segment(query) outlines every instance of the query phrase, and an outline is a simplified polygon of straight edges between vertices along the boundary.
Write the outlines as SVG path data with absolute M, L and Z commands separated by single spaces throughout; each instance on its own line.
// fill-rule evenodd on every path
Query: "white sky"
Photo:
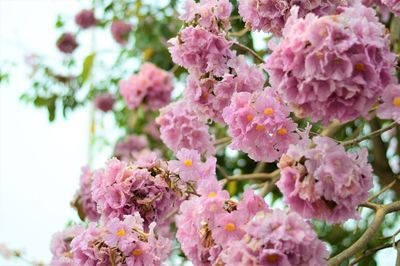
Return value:
M 0 87 L 0 242 L 25 251 L 29 259 L 48 262 L 51 257 L 49 246 L 51 237 L 54 232 L 61 230 L 69 219 L 78 220 L 76 214 L 70 207 L 69 203 L 79 184 L 80 167 L 88 161 L 88 146 L 90 113 L 89 108 L 82 108 L 70 114 L 67 120 L 59 119 L 50 125 L 47 120 L 47 111 L 39 110 L 21 103 L 18 99 L 22 92 L 29 88 L 30 83 L 27 77 L 27 69 L 24 65 L 24 56 L 31 52 L 59 61 L 61 57 L 54 45 L 59 33 L 53 28 L 57 13 L 64 13 L 72 19 L 74 14 L 91 1 L 65 0 L 0 0 L 0 65 L 6 60 L 16 62 L 17 66 L 12 69 L 10 84 Z M 394 260 L 395 252 L 392 248 L 379 253 L 381 265 L 390 265 Z M 77 55 L 85 56 L 90 49 L 90 45 L 82 42 Z M 14 261 L 5 261 L 0 256 L 0 265 L 27 265 Z M 97 165 L 105 159 L 107 151 L 95 157 Z M 113 124 L 109 120 L 105 123 L 108 128 Z M 102 38 L 102 41 L 109 42 L 111 38 Z M 83 37 L 89 40 L 89 36 Z

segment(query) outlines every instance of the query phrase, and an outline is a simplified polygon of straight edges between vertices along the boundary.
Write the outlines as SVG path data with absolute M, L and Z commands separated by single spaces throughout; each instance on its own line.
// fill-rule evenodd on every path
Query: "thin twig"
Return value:
M 233 181 L 253 180 L 272 180 L 276 175 L 276 174 L 280 172 L 275 171 L 271 173 L 257 173 L 245 174 L 233 176 L 229 176 L 227 179 L 228 182 Z
M 259 56 L 255 51 L 248 47 L 237 42 L 235 42 L 232 44 L 243 50 L 249 53 L 256 59 L 262 63 L 264 63 L 264 59 Z
M 386 244 L 379 245 L 379 246 L 368 249 L 363 252 L 362 256 L 359 257 L 350 263 L 350 266 L 354 265 L 358 263 L 367 257 L 371 255 L 380 250 L 388 248 L 393 247 L 393 243 L 384 243 Z
M 249 32 L 249 29 L 246 27 L 241 30 L 237 32 L 230 32 L 229 35 L 231 36 L 240 37 L 244 35 L 248 32 Z
M 364 136 L 361 136 L 357 138 L 347 141 L 342 142 L 341 144 L 344 146 L 352 146 L 357 144 L 362 141 L 378 135 L 382 134 L 382 133 L 391 129 L 395 127 L 397 124 L 396 122 L 392 122 L 391 124 L 387 126 L 372 132 Z
M 231 141 L 231 137 L 222 137 L 224 138 L 217 139 L 214 143 L 215 146 L 223 144 Z
M 330 259 L 328 262 L 328 266 L 338 266 L 344 261 L 350 258 L 362 250 L 369 242 L 379 229 L 383 221 L 384 221 L 385 215 L 395 211 L 400 211 L 400 201 L 398 201 L 385 205 L 380 205 L 368 203 L 367 205 L 372 206 L 376 209 L 376 213 L 374 218 L 372 222 L 368 227 L 361 237 L 348 248 L 343 251 Z
M 370 197 L 369 197 L 367 201 L 370 202 L 371 202 L 385 192 L 395 185 L 397 181 L 397 178 L 394 180 L 378 192 Z

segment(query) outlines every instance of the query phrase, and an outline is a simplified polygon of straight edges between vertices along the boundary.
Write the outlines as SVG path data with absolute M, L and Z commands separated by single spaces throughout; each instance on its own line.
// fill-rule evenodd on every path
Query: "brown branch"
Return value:
M 374 218 L 372 222 L 360 238 L 348 248 L 330 259 L 328 262 L 328 266 L 338 266 L 344 261 L 350 258 L 362 250 L 369 242 L 375 234 L 379 229 L 386 215 L 392 212 L 396 211 L 400 211 L 400 201 L 398 201 L 385 205 L 376 205 L 376 213 Z
M 387 126 L 374 131 L 364 136 L 361 136 L 357 138 L 351 140 L 345 141 L 341 143 L 344 146 L 352 146 L 357 144 L 362 141 L 379 135 L 386 131 L 387 131 L 395 127 L 397 124 L 396 122 L 392 122 L 391 124 Z
M 229 176 L 227 179 L 228 182 L 234 181 L 253 180 L 272 180 L 276 175 L 276 174 L 280 172 L 275 171 L 271 173 L 257 173 L 245 174 L 233 176 Z
M 232 44 L 236 46 L 240 49 L 244 51 L 249 53 L 250 54 L 261 63 L 264 63 L 264 59 L 259 56 L 255 51 L 248 47 L 237 42 L 235 42 Z
M 393 180 L 393 181 L 383 188 L 378 192 L 370 197 L 369 197 L 367 201 L 370 202 L 371 202 L 385 192 L 391 188 L 396 184 L 397 178 Z
M 364 251 L 362 255 L 350 263 L 350 266 L 354 265 L 358 263 L 367 257 L 371 255 L 380 250 L 388 248 L 393 247 L 393 243 L 387 243 L 380 245 Z
M 224 138 L 217 139 L 214 143 L 215 146 L 219 145 L 224 144 L 231 141 L 231 137 L 222 137 Z

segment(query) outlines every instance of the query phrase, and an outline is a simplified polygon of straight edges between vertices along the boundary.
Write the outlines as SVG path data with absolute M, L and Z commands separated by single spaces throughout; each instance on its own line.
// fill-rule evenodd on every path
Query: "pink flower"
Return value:
M 148 147 L 148 143 L 147 139 L 145 135 L 128 135 L 121 140 L 117 142 L 114 148 L 114 156 L 121 160 L 125 161 L 129 161 L 133 159 L 135 155 L 142 151 L 146 148 Z
M 294 210 L 306 218 L 314 218 L 326 221 L 332 223 L 341 223 L 351 218 L 358 218 L 357 206 L 365 201 L 368 197 L 368 192 L 372 187 L 372 169 L 367 160 L 368 151 L 362 148 L 358 153 L 350 153 L 345 151 L 344 147 L 338 144 L 333 140 L 326 137 L 320 137 L 318 136 L 313 138 L 313 144 L 307 147 L 301 146 L 291 145 L 286 154 L 282 156 L 281 161 L 278 165 L 281 170 L 281 179 L 276 183 L 284 196 L 284 201 Z
M 173 160 L 169 161 L 168 169 L 173 172 L 178 173 L 181 180 L 186 181 L 198 181 L 202 179 L 215 178 L 216 158 L 214 157 L 208 157 L 206 161 L 204 162 L 201 161 L 200 154 L 195 150 L 189 150 L 185 148 L 177 152 L 176 156 L 178 160 Z
M 202 0 L 197 3 L 192 0 L 186 0 L 184 4 L 184 11 L 179 18 L 184 21 L 194 26 L 198 25 L 215 33 L 220 31 L 229 30 L 230 26 L 230 15 L 232 10 L 232 6 L 228 0 Z
M 225 38 L 225 36 L 211 33 L 205 29 L 198 26 L 194 27 L 190 26 L 185 28 L 174 38 L 169 40 L 170 45 L 169 50 L 174 62 L 188 69 L 190 73 L 207 73 L 209 72 L 217 76 L 222 76 L 227 70 L 227 61 L 234 56 L 233 54 L 229 49 L 232 43 Z
M 246 234 L 243 239 L 229 243 L 228 247 L 221 252 L 220 259 L 229 266 L 238 265 L 277 265 L 281 266 L 298 265 L 326 265 L 326 260 L 329 254 L 323 242 L 318 239 L 310 224 L 305 221 L 297 214 L 293 212 L 287 212 L 278 209 L 260 212 L 243 227 Z M 244 256 L 235 256 L 236 251 Z
M 289 145 L 298 141 L 298 136 L 295 132 L 297 127 L 295 123 L 289 118 L 289 111 L 273 89 L 267 88 L 262 91 L 255 92 L 251 94 L 247 92 L 234 93 L 230 106 L 224 109 L 223 113 L 223 117 L 228 126 L 228 132 L 232 139 L 231 148 L 240 150 L 248 154 L 253 160 L 271 162 L 277 160 L 287 149 Z
M 86 218 L 90 221 L 96 221 L 100 218 L 100 214 L 97 211 L 97 207 L 92 197 L 91 190 L 91 186 L 93 179 L 93 174 L 88 166 L 84 166 L 82 169 L 82 173 L 80 179 L 80 188 L 76 194 L 74 204 L 78 211 L 83 211 L 83 218 L 87 217 Z
M 213 146 L 214 138 L 208 133 L 208 127 L 205 123 L 205 120 L 194 111 L 189 103 L 183 100 L 180 100 L 169 105 L 161 109 L 159 117 L 156 119 L 156 123 L 160 125 L 161 139 L 168 148 L 175 152 L 177 152 L 184 148 L 196 150 L 200 153 L 212 154 L 215 150 Z
M 168 104 L 171 100 L 171 95 L 173 88 L 172 75 L 166 71 L 163 70 L 150 63 L 145 63 L 140 69 L 139 73 L 130 77 L 126 80 L 121 80 L 119 84 L 121 94 L 130 109 L 136 109 L 143 101 L 152 110 L 156 110 Z
M 96 25 L 97 23 L 97 21 L 94 15 L 94 14 L 93 10 L 87 10 L 85 9 L 76 14 L 75 18 L 75 22 L 80 28 L 85 29 L 89 28 Z
M 184 92 L 186 99 L 198 109 L 201 113 L 219 123 L 224 123 L 222 116 L 222 110 L 230 104 L 232 96 L 235 92 L 253 92 L 263 88 L 265 80 L 261 69 L 253 65 L 249 65 L 245 60 L 244 56 L 240 55 L 229 60 L 227 64 L 232 70 L 230 72 L 226 72 L 221 79 L 217 79 L 213 76 L 207 77 L 198 76 L 197 74 L 190 74 L 188 78 L 187 87 Z
M 158 223 L 160 230 L 168 230 L 172 217 L 165 218 L 171 213 L 178 208 L 181 202 L 181 198 L 184 191 L 176 191 L 180 188 L 185 186 L 179 180 L 175 180 L 175 173 L 168 173 L 166 163 L 158 159 L 153 160 L 153 162 L 139 162 L 129 163 L 117 160 L 115 158 L 108 161 L 105 168 L 95 171 L 94 178 L 91 189 L 93 200 L 96 202 L 98 210 L 101 213 L 103 221 L 108 221 L 114 218 L 122 219 L 126 215 L 130 215 L 138 211 L 144 220 L 144 228 L 147 229 L 150 224 L 154 221 Z
M 132 25 L 126 22 L 122 21 L 113 21 L 111 25 L 111 32 L 113 37 L 116 42 L 122 45 L 125 45 L 127 42 L 129 38 L 129 35 L 132 29 Z
M 382 0 L 382 3 L 393 13 L 397 16 L 400 16 L 400 2 L 397 0 Z
M 72 33 L 67 33 L 69 32 L 62 34 L 57 41 L 56 45 L 60 51 L 67 54 L 71 54 L 78 46 L 78 44 L 75 37 Z
M 96 108 L 104 112 L 107 112 L 113 109 L 113 106 L 115 102 L 115 98 L 112 94 L 108 93 L 104 93 L 104 94 L 97 95 L 95 98 L 95 104 Z
M 270 75 L 271 86 L 279 90 L 283 97 L 300 117 L 309 116 L 315 121 L 322 120 L 325 124 L 337 118 L 342 122 L 354 119 L 361 115 L 367 116 L 370 108 L 383 91 L 387 85 L 394 82 L 395 64 L 395 55 L 390 52 L 388 35 L 386 33 L 384 25 L 379 22 L 374 10 L 361 5 L 357 5 L 353 7 L 343 9 L 343 13 L 333 16 L 318 17 L 313 14 L 309 14 L 304 18 L 299 18 L 299 8 L 293 7 L 292 14 L 283 31 L 283 41 L 273 48 L 273 52 L 266 62 L 266 66 Z
M 50 265 L 54 266 L 69 265 L 73 266 L 78 265 L 73 263 L 71 248 L 71 242 L 73 238 L 80 234 L 85 230 L 83 226 L 79 225 L 75 225 L 53 235 L 51 242 L 51 246 L 50 246 L 53 257 Z
M 320 16 L 336 14 L 337 12 L 337 8 L 343 6 L 349 6 L 354 1 L 350 0 L 341 0 L 319 1 L 307 1 L 303 0 L 299 1 L 281 0 L 239 0 L 239 12 L 245 22 L 250 26 L 252 30 L 271 32 L 277 35 L 281 35 L 283 29 L 290 14 L 291 9 L 295 4 L 299 9 L 299 17 L 305 17 L 308 13 L 313 13 Z
M 383 91 L 382 98 L 383 102 L 379 107 L 377 111 L 377 114 L 380 118 L 385 119 L 392 119 L 398 123 L 400 123 L 400 85 L 396 85 L 392 84 L 394 85 L 390 85 Z

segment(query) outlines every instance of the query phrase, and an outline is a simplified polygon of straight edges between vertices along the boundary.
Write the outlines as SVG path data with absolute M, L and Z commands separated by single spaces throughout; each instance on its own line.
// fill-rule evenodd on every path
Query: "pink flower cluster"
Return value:
M 58 39 L 56 43 L 57 48 L 62 52 L 66 54 L 71 54 L 78 46 L 78 42 L 77 44 L 76 37 L 71 33 L 67 32 L 67 33 L 62 34 Z
M 132 25 L 129 23 L 123 21 L 115 20 L 117 21 L 113 21 L 111 25 L 111 30 L 112 36 L 116 42 L 122 45 L 126 45 L 128 41 L 129 37 L 129 35 L 132 29 Z
M 180 100 L 165 107 L 160 110 L 160 114 L 156 121 L 160 126 L 161 138 L 165 145 L 175 153 L 184 148 L 196 150 L 200 153 L 212 154 L 215 150 L 213 146 L 214 138 L 208 133 L 208 127 L 205 123 L 205 120 L 194 111 L 190 103 L 184 100 Z
M 233 52 L 229 49 L 233 42 L 227 40 L 225 36 L 221 34 L 215 34 L 199 26 L 194 27 L 190 26 L 183 29 L 178 35 L 178 36 L 169 40 L 170 45 L 169 50 L 174 62 L 189 70 L 190 73 L 195 73 L 200 74 L 209 72 L 217 76 L 222 76 L 227 70 L 227 61 L 233 57 Z
M 144 221 L 146 230 L 152 221 L 157 222 L 158 226 L 168 229 L 171 221 L 165 217 L 179 207 L 181 200 L 181 192 L 171 188 L 171 184 L 176 178 L 168 172 L 166 163 L 154 157 L 146 157 L 132 165 L 114 158 L 108 161 L 105 168 L 99 170 L 94 173 L 94 178 L 91 189 L 93 199 L 96 203 L 103 220 L 107 221 L 113 218 L 123 219 L 124 215 L 129 215 L 135 212 L 139 212 Z
M 163 70 L 150 63 L 145 63 L 137 74 L 130 77 L 126 80 L 121 80 L 119 84 L 120 92 L 130 109 L 136 109 L 143 101 L 152 110 L 156 110 L 168 104 L 171 100 L 171 95 L 173 87 L 172 75 L 166 71 Z
M 382 3 L 393 13 L 397 16 L 400 16 L 400 1 L 398 0 L 382 0 Z
M 65 231 L 57 234 L 53 237 L 52 246 L 53 259 L 51 265 L 56 266 L 101 265 L 101 266 L 122 265 L 136 265 L 140 266 L 155 265 L 161 265 L 163 261 L 167 258 L 171 250 L 171 244 L 170 240 L 156 235 L 154 231 L 156 224 L 152 223 L 146 232 L 143 226 L 143 221 L 137 212 L 132 215 L 127 215 L 121 220 L 115 218 L 97 227 L 95 223 L 90 223 L 86 229 L 81 226 L 66 229 Z
M 193 0 L 186 0 L 184 4 L 184 11 L 179 18 L 187 23 L 194 26 L 198 25 L 213 32 L 218 32 L 230 29 L 230 15 L 232 11 L 232 6 L 228 0 L 202 0 L 197 3 Z
M 277 35 L 281 35 L 283 29 L 290 14 L 290 10 L 295 5 L 299 7 L 299 17 L 305 17 L 308 13 L 313 13 L 320 16 L 335 14 L 338 7 L 345 6 L 349 6 L 354 0 L 305 1 L 307 0 L 294 1 L 292 0 L 239 0 L 239 13 L 243 18 L 244 21 L 250 26 L 252 30 L 261 30 L 265 32 L 271 32 Z
M 188 78 L 187 86 L 184 92 L 185 94 L 185 98 L 206 116 L 220 123 L 224 123 L 222 116 L 222 110 L 230 104 L 232 95 L 236 92 L 253 92 L 263 88 L 265 80 L 261 69 L 253 65 L 249 65 L 243 56 L 241 55 L 231 59 L 227 62 L 227 66 L 232 70 L 230 72 L 226 72 L 221 79 L 217 79 L 213 76 L 204 77 L 191 73 Z
M 96 25 L 97 23 L 97 19 L 95 18 L 93 10 L 89 10 L 85 9 L 83 10 L 81 10 L 75 17 L 75 21 L 78 26 L 83 29 L 86 29 Z
M 270 74 L 270 80 L 272 87 L 277 88 L 284 98 L 300 117 L 308 115 L 315 121 L 320 120 L 327 123 L 336 118 L 343 122 L 353 119 L 361 115 L 366 116 L 371 106 L 381 94 L 386 86 L 394 81 L 393 77 L 395 56 L 389 49 L 389 40 L 384 27 L 379 21 L 374 10 L 360 4 L 345 9 L 340 15 L 319 17 L 309 13 L 305 18 L 298 18 L 299 9 L 295 6 L 292 10 L 292 15 L 286 24 L 283 33 L 283 39 L 277 46 L 273 48 L 273 52 L 266 62 L 266 66 Z
M 233 241 L 242 239 L 245 233 L 243 226 L 259 211 L 268 210 L 268 207 L 263 199 L 258 196 L 251 190 L 246 190 L 240 203 L 230 200 L 228 191 L 223 191 L 221 186 L 216 179 L 210 179 L 208 184 L 206 184 L 197 190 L 201 193 L 201 197 L 194 197 L 189 200 L 182 203 L 180 210 L 180 214 L 177 218 L 177 232 L 176 236 L 185 255 L 192 261 L 194 265 L 215 265 L 221 251 Z
M 277 209 L 259 212 L 244 226 L 245 236 L 239 241 L 231 242 L 228 247 L 221 252 L 220 259 L 225 266 L 248 265 L 277 265 L 281 266 L 298 265 L 302 265 L 319 266 L 326 265 L 329 254 L 323 242 L 319 240 L 311 225 L 305 221 L 297 213 L 284 211 Z
M 50 263 L 51 266 L 77 266 L 80 264 L 76 264 L 73 259 L 73 255 L 72 251 L 71 242 L 74 238 L 86 230 L 82 225 L 75 225 L 62 231 L 55 233 L 52 238 L 50 246 L 51 252 L 53 257 Z
M 216 157 L 208 157 L 205 162 L 202 161 L 199 153 L 195 150 L 191 150 L 183 148 L 183 149 L 177 152 L 176 156 L 178 160 L 172 160 L 168 162 L 168 169 L 172 172 L 178 174 L 180 179 L 185 182 L 189 182 L 192 181 L 201 186 L 202 181 L 206 181 L 211 178 L 215 178 L 216 161 Z
M 304 139 L 297 145 L 291 145 L 286 153 L 282 156 L 278 165 L 281 171 L 281 177 L 277 184 L 284 197 L 284 201 L 295 211 L 305 218 L 314 218 L 326 221 L 332 223 L 341 223 L 351 218 L 359 218 L 356 207 L 368 199 L 368 192 L 372 187 L 372 168 L 368 162 L 368 153 L 366 149 L 362 149 L 356 153 L 346 152 L 343 146 L 328 137 L 324 137 L 316 136 L 312 141 Z
M 114 148 L 114 156 L 121 160 L 125 161 L 129 161 L 135 158 L 135 155 L 139 153 L 145 149 L 148 148 L 148 143 L 147 139 L 145 135 L 129 135 L 117 142 Z
M 281 100 L 275 90 L 266 87 L 264 90 L 255 92 L 253 94 L 246 92 L 234 93 L 231 104 L 223 112 L 223 117 L 228 126 L 228 132 L 232 139 L 231 148 L 240 150 L 246 153 L 254 160 L 259 161 L 272 162 L 279 159 L 282 154 L 286 152 L 290 144 L 295 144 L 298 140 L 298 134 L 296 133 L 297 125 L 288 117 L 290 112 L 287 107 Z
M 93 174 L 89 167 L 85 166 L 86 167 L 82 167 L 82 173 L 80 179 L 80 187 L 78 191 L 75 196 L 73 204 L 78 211 L 79 216 L 84 219 L 86 217 L 90 221 L 96 221 L 100 219 L 100 214 L 98 213 L 96 204 L 92 198 L 91 187 L 93 180 Z
M 392 84 L 387 87 L 383 93 L 382 98 L 383 102 L 379 107 L 377 111 L 378 118 L 379 117 L 383 119 L 392 119 L 398 123 L 400 124 L 400 84 L 395 84 L 397 85 Z
M 104 94 L 100 94 L 95 97 L 95 107 L 103 112 L 107 112 L 112 110 L 115 102 L 115 98 L 112 94 L 108 93 L 102 93 Z

